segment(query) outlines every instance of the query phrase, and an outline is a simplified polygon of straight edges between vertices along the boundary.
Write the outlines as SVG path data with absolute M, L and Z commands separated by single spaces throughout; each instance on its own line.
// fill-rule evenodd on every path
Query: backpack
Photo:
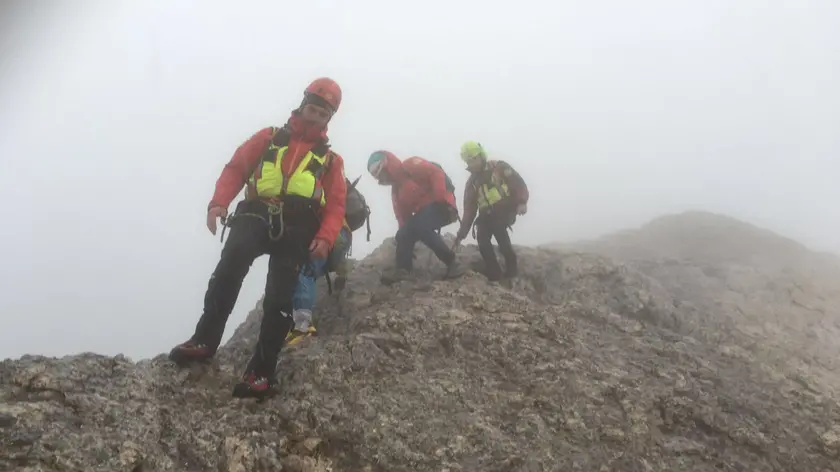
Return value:
M 431 162 L 431 163 L 439 168 L 443 171 L 445 178 L 447 191 L 454 194 L 455 188 L 455 187 L 452 181 L 441 165 L 435 162 Z
M 444 174 L 446 191 L 454 194 L 455 188 L 453 181 L 451 179 L 440 164 L 436 162 L 430 161 L 426 159 L 414 156 L 414 157 L 409 159 L 418 159 L 432 164 L 439 168 Z
M 361 175 L 351 182 L 345 176 L 345 182 L 347 190 L 345 208 L 345 219 L 350 230 L 349 240 L 343 242 L 349 246 L 341 257 L 336 256 L 334 251 L 330 252 L 324 267 L 323 275 L 326 280 L 329 294 L 333 294 L 330 272 L 335 271 L 340 263 L 342 263 L 352 253 L 352 233 L 367 223 L 367 241 L 370 241 L 371 230 L 369 220 L 369 216 L 371 212 L 364 196 L 356 187 L 361 177 Z
M 350 230 L 349 240 L 343 242 L 349 246 L 341 258 L 337 258 L 334 252 L 330 251 L 324 267 L 323 275 L 326 279 L 328 286 L 329 293 L 332 294 L 332 282 L 329 273 L 335 270 L 339 264 L 351 254 L 352 248 L 352 233 L 367 223 L 367 241 L 370 241 L 371 231 L 369 220 L 369 216 L 371 212 L 364 196 L 356 187 L 361 177 L 360 175 L 352 182 L 345 177 L 346 192 L 345 213 L 345 220 Z
M 356 186 L 362 176 L 358 176 L 352 183 L 345 177 L 347 189 L 346 199 L 345 218 L 352 233 L 367 223 L 367 241 L 370 241 L 371 231 L 369 221 L 369 216 L 371 212 L 369 207 L 366 203 L 366 199 L 356 187 Z
M 443 171 L 445 178 L 445 183 L 447 192 L 454 194 L 455 188 L 454 184 L 451 179 L 445 171 L 441 165 L 435 162 L 429 161 Z M 454 215 L 448 224 L 450 224 L 456 221 L 461 221 L 460 215 L 458 214 L 457 209 L 454 211 Z M 438 228 L 437 233 L 441 235 L 441 228 Z

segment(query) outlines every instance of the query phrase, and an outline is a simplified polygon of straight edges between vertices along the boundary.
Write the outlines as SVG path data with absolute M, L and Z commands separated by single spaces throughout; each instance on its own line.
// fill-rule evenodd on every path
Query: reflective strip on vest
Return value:
M 258 196 L 264 198 L 272 198 L 281 197 L 284 193 L 284 177 L 282 173 L 282 159 L 288 149 L 288 146 L 278 147 L 272 144 L 268 148 L 276 157 L 272 160 L 262 160 L 260 165 L 251 177 L 249 184 L 255 189 Z M 309 151 L 303 158 L 286 183 L 285 195 L 295 195 L 320 201 L 320 207 L 325 206 L 326 200 L 319 176 L 317 177 L 307 168 L 312 160 L 318 162 L 322 170 L 325 171 L 324 165 L 326 161 L 326 156 L 320 157 Z
M 503 182 L 499 183 L 495 174 L 494 173 L 490 184 L 484 184 L 477 188 L 478 196 L 478 205 L 480 210 L 491 206 L 497 203 L 509 195 L 509 190 L 507 184 Z

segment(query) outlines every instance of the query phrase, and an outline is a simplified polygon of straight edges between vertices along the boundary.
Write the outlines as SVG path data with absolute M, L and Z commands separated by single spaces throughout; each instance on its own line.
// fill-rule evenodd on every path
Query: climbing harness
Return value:
M 477 229 L 479 218 L 476 218 L 471 225 L 471 232 L 473 239 L 477 239 L 476 235 L 477 233 Z M 489 209 L 482 215 L 479 217 L 488 218 L 493 218 L 493 210 Z M 505 224 L 505 230 L 512 232 L 514 231 L 514 227 L 512 223 Z
M 233 215 L 221 219 L 223 227 L 220 238 L 220 242 L 224 242 L 224 236 L 227 228 L 232 226 L 234 220 L 245 216 L 257 218 L 265 222 L 268 227 L 269 238 L 273 241 L 279 241 L 285 233 L 285 225 L 283 215 L 284 208 L 283 201 L 273 202 L 259 201 L 267 207 L 267 218 L 261 214 L 249 212 L 244 212 L 240 213 L 239 208 L 235 211 Z M 280 229 L 275 235 L 275 222 Z
M 230 224 L 231 220 L 233 220 L 233 215 L 232 215 L 228 217 L 221 217 L 220 219 L 222 226 L 222 230 L 220 236 L 220 243 L 223 243 L 224 239 L 224 236 L 227 229 Z
M 281 200 L 278 204 L 266 203 L 268 210 L 268 222 L 267 220 L 269 234 L 269 238 L 273 241 L 277 241 L 283 236 L 285 229 L 283 215 L 283 203 Z M 278 215 L 279 224 L 280 228 L 279 233 L 275 237 L 272 232 L 274 226 L 274 217 Z

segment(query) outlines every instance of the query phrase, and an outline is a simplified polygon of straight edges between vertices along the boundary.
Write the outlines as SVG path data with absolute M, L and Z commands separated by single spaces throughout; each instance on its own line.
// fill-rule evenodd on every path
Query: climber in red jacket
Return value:
M 227 320 L 236 302 L 243 280 L 254 260 L 265 253 L 270 255 L 263 307 L 264 313 L 258 339 L 242 380 L 233 389 L 234 397 L 262 397 L 272 392 L 278 354 L 292 325 L 292 300 L 300 269 L 311 260 L 326 258 L 343 225 L 346 191 L 342 157 L 329 148 L 327 133 L 327 125 L 339 107 L 343 93 L 337 83 L 327 77 L 314 80 L 305 90 L 303 100 L 282 128 L 263 128 L 238 148 L 218 178 L 215 191 L 207 209 L 207 228 L 216 235 L 217 220 L 221 219 L 231 230 L 204 297 L 204 310 L 191 338 L 171 350 L 169 358 L 177 363 L 208 359 L 214 356 L 220 344 Z M 227 207 L 247 183 L 246 199 L 239 203 L 233 216 L 227 219 Z
M 442 168 L 437 165 L 419 157 L 411 157 L 402 162 L 393 154 L 387 151 L 376 151 L 369 158 L 368 169 L 372 176 L 382 185 L 390 185 L 392 189 L 392 204 L 399 228 L 395 236 L 396 246 L 396 271 L 391 274 L 383 274 L 382 281 L 389 284 L 409 277 L 413 269 L 414 247 L 417 241 L 422 241 L 447 267 L 446 277 L 458 277 L 464 273 L 463 267 L 458 263 L 456 255 L 446 244 L 439 233 L 441 228 L 457 221 L 458 213 L 454 193 L 454 188 Z

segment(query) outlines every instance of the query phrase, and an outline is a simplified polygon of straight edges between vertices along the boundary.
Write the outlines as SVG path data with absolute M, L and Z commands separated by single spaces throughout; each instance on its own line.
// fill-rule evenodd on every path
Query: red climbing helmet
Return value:
M 333 112 L 337 111 L 341 102 L 342 94 L 341 88 L 339 86 L 334 80 L 326 77 L 322 77 L 311 82 L 304 92 L 304 96 L 314 95 L 320 98 L 328 104 L 333 110 Z

